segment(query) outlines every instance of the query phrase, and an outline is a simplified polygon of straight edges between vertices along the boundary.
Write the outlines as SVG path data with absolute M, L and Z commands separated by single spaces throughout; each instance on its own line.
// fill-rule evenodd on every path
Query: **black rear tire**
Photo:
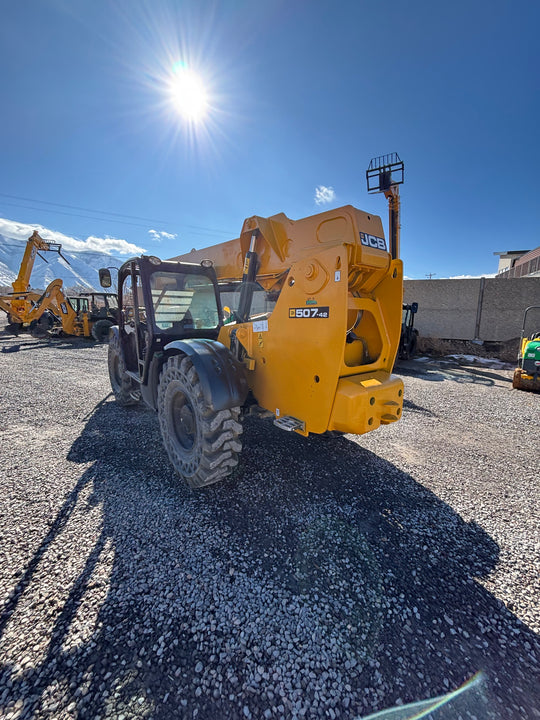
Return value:
M 135 387 L 135 383 L 126 372 L 126 368 L 118 337 L 114 332 L 109 338 L 108 361 L 109 376 L 113 393 L 118 404 L 125 406 L 136 405 L 139 401 L 139 390 Z
M 161 372 L 158 391 L 158 414 L 163 442 L 172 465 L 191 488 L 198 488 L 215 483 L 229 475 L 238 462 L 238 455 L 241 451 L 241 440 L 242 426 L 240 420 L 240 406 L 216 412 L 205 400 L 198 375 L 190 358 L 183 355 L 175 355 L 166 362 Z
M 413 335 L 412 335 L 410 344 L 408 352 L 409 359 L 412 359 L 417 354 L 418 338 L 417 333 L 413 331 Z

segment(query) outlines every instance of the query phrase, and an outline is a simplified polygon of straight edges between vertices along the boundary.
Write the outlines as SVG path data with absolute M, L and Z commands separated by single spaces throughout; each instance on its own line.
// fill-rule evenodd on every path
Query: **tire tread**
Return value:
M 129 406 L 138 404 L 139 400 L 136 396 L 136 392 L 131 379 L 126 373 L 126 367 L 122 356 L 119 338 L 115 333 L 111 333 L 109 337 L 108 360 L 108 367 L 111 386 L 116 402 L 122 406 Z M 114 369 L 114 363 L 116 358 L 118 358 L 119 366 L 120 381 L 118 384 Z
M 216 411 L 206 402 L 198 374 L 190 358 L 182 355 L 175 355 L 166 362 L 161 372 L 158 393 L 158 414 L 163 442 L 171 463 L 191 488 L 198 488 L 213 484 L 226 477 L 238 463 L 238 456 L 242 448 L 240 437 L 242 430 L 239 407 Z M 197 434 L 194 451 L 187 453 L 180 447 L 174 436 L 174 432 L 170 425 L 168 407 L 169 399 L 167 389 L 172 381 L 178 381 L 180 388 L 190 400 L 197 417 Z

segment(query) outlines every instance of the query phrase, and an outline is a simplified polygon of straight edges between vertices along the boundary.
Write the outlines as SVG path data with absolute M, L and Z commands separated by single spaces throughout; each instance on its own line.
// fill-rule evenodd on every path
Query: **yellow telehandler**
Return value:
M 30 288 L 30 279 L 37 254 L 47 262 L 41 252 L 56 252 L 63 258 L 60 244 L 43 240 L 35 230 L 27 242 L 17 277 L 12 284 L 13 292 L 6 295 L 0 295 L 0 309 L 7 313 L 8 326 L 16 332 L 21 329 L 25 329 L 36 323 L 49 308 L 47 303 L 43 303 L 47 292 L 40 294 Z M 56 308 L 50 308 L 51 313 L 55 313 Z
M 366 174 L 369 192 L 384 192 L 389 204 L 389 246 L 384 236 L 381 218 L 348 205 L 293 222 L 282 213 L 268 218 L 254 216 L 245 221 L 238 239 L 188 254 L 170 261 L 144 256 L 131 259 L 120 268 L 118 280 L 120 318 L 109 337 L 109 371 L 113 392 L 119 404 L 130 405 L 142 399 L 157 411 L 163 440 L 173 466 L 192 488 L 208 485 L 228 475 L 237 463 L 241 445 L 241 417 L 246 413 L 271 415 L 277 427 L 303 435 L 337 433 L 362 434 L 400 419 L 403 401 L 403 382 L 391 374 L 400 339 L 402 307 L 402 264 L 399 258 L 399 186 L 403 181 L 403 164 L 396 153 L 372 160 Z M 102 287 L 112 287 L 110 271 L 104 268 L 100 273 Z M 222 306 L 229 308 L 226 323 Z

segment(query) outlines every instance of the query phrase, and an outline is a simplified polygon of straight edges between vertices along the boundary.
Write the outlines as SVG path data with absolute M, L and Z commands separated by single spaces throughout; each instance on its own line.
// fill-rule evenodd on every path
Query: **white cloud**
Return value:
M 155 241 L 158 242 L 162 239 L 174 239 L 178 236 L 176 233 L 174 234 L 163 231 L 157 231 L 151 228 L 148 232 Z
M 78 251 L 97 251 L 109 254 L 136 255 L 143 253 L 145 249 L 120 238 L 88 236 L 86 240 L 80 240 L 57 231 L 51 230 L 39 224 L 31 224 L 21 223 L 0 217 L 0 234 L 12 238 L 26 241 L 36 229 L 43 239 L 48 241 L 62 244 L 64 249 Z
M 317 205 L 327 204 L 333 201 L 336 196 L 333 188 L 320 185 L 315 189 L 315 201 Z
M 132 255 L 138 255 L 144 253 L 146 249 L 131 243 L 130 243 L 122 239 L 109 237 L 101 238 L 93 236 L 90 236 L 84 241 L 85 245 L 84 250 L 97 250 L 109 254 Z
M 465 275 L 451 276 L 447 279 L 478 279 L 482 277 L 488 278 L 492 278 L 496 277 L 496 273 L 486 273 L 482 275 Z M 445 279 L 443 278 L 438 278 L 441 279 Z

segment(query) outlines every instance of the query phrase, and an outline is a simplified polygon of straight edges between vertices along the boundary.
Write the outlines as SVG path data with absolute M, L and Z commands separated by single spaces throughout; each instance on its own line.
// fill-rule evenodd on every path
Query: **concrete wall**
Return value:
M 445 280 L 404 280 L 404 303 L 418 302 L 419 310 L 414 322 L 421 336 L 437 338 L 466 340 L 479 339 L 492 342 L 502 342 L 518 337 L 521 331 L 524 309 L 531 305 L 540 305 L 540 277 L 502 279 L 492 278 Z M 540 310 L 536 321 L 540 324 Z

